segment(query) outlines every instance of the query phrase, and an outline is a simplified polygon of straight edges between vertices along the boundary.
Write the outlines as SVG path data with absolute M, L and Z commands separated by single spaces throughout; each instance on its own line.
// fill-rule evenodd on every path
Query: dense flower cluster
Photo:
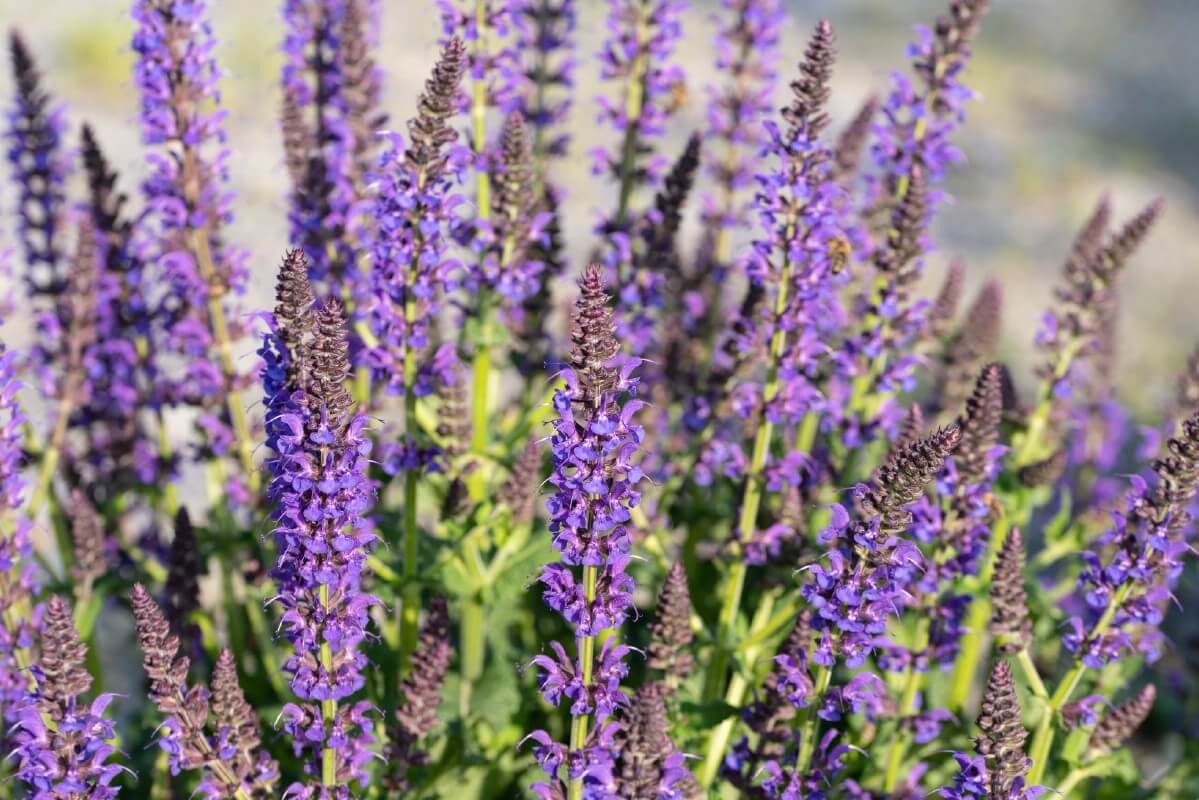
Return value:
M 366 475 L 366 461 L 371 449 L 366 416 L 356 412 L 344 384 L 350 371 L 345 314 L 337 300 L 329 300 L 318 310 L 298 308 L 301 317 L 311 314 L 311 319 L 297 324 L 290 334 L 306 333 L 288 346 L 276 333 L 275 351 L 289 353 L 288 360 L 303 359 L 305 383 L 296 386 L 288 407 L 279 415 L 274 457 L 268 462 L 273 475 L 271 492 L 278 505 L 274 513 L 277 559 L 274 570 L 284 632 L 295 649 L 283 666 L 295 695 L 303 702 L 285 706 L 281 716 L 297 750 L 334 750 L 338 782 L 365 781 L 365 765 L 373 738 L 366 702 L 338 705 L 363 688 L 366 657 L 361 651 L 371 605 L 377 601 L 362 589 L 362 572 L 376 534 L 363 518 L 373 504 L 375 491 Z M 293 785 L 288 795 L 304 796 L 305 789 Z
M 235 417 L 243 412 L 224 408 L 229 397 L 243 385 L 247 376 L 238 372 L 229 351 L 230 338 L 239 338 L 238 321 L 228 296 L 243 293 L 247 277 L 245 254 L 226 242 L 221 231 L 232 219 L 232 198 L 227 171 L 229 152 L 224 129 L 225 112 L 219 108 L 219 70 L 212 55 L 215 44 L 204 0 L 137 0 L 132 11 L 137 28 L 131 44 L 136 55 L 135 82 L 141 94 L 140 114 L 143 143 L 153 148 L 147 156 L 151 172 L 142 185 L 148 213 L 139 230 L 140 257 L 160 271 L 169 290 L 156 297 L 161 326 L 157 349 L 178 359 L 179 370 L 162 371 L 158 402 L 185 405 L 199 410 L 198 424 L 206 450 L 219 455 L 233 451 L 236 437 L 243 465 L 250 462 L 248 432 L 234 429 L 245 421 Z M 244 489 L 230 486 L 235 495 L 244 496 Z
M 377 7 L 366 0 L 286 0 L 282 11 L 287 30 L 283 43 L 284 65 L 282 72 L 284 137 L 288 167 L 292 179 L 291 241 L 309 253 L 312 277 L 338 292 L 359 285 L 355 230 L 356 220 L 364 211 L 367 176 L 373 167 L 376 133 L 386 120 L 378 110 L 382 76 L 369 55 L 372 32 L 377 26 Z
M 428 394 L 435 386 L 427 364 L 419 360 L 430 345 L 430 327 L 441 306 L 442 295 L 453 288 L 459 263 L 447 255 L 449 223 L 461 198 L 455 191 L 454 180 L 464 158 L 449 120 L 455 111 L 459 87 L 467 65 L 466 45 L 454 38 L 446 46 L 419 102 L 419 115 L 408 122 L 409 140 L 407 147 L 398 135 L 392 135 L 378 166 L 377 194 L 371 212 L 376 225 L 372 249 L 371 300 L 368 307 L 369 325 L 377 342 L 366 355 L 374 376 L 392 394 Z
M 1161 457 L 1154 462 L 1155 482 L 1151 487 L 1141 476 L 1134 476 L 1120 507 L 1112 512 L 1112 526 L 1098 538 L 1093 548 L 1081 554 L 1083 565 L 1078 581 L 1087 605 L 1087 613 L 1072 616 L 1063 643 L 1092 669 L 1137 652 L 1153 661 L 1159 656 L 1163 642 L 1159 628 L 1172 588 L 1181 570 L 1183 556 L 1191 549 L 1185 534 L 1191 523 L 1190 502 L 1199 489 L 1199 413 L 1182 422 L 1179 434 L 1169 440 Z
M 42 86 L 42 77 L 25 42 L 17 32 L 10 35 L 10 54 L 16 91 L 14 103 L 7 114 L 7 159 L 13 170 L 13 180 L 18 189 L 18 230 L 27 270 L 25 277 L 31 298 L 54 318 L 54 312 L 67 282 L 67 265 L 64 259 L 59 235 L 65 224 L 66 205 L 65 186 L 70 170 L 70 162 L 66 148 L 66 122 L 63 109 L 57 106 Z
M 118 762 L 109 763 L 117 751 L 112 743 L 116 736 L 115 725 L 105 714 L 115 695 L 101 693 L 89 703 L 83 697 L 91 687 L 93 680 L 84 665 L 88 649 L 73 626 L 71 605 L 55 595 L 48 601 L 41 638 L 41 656 L 32 671 L 36 688 L 31 697 L 20 709 L 14 739 L 17 777 L 32 789 L 31 797 L 41 800 L 62 797 L 78 798 L 82 800 L 110 800 L 118 796 L 120 787 L 113 785 L 124 769 Z
M 517 100 L 519 108 L 532 129 L 534 157 L 540 161 L 565 156 L 569 146 L 570 137 L 562 128 L 568 118 L 573 103 L 570 92 L 575 86 L 574 77 L 577 65 L 574 49 L 577 21 L 576 0 L 523 0 L 520 16 L 516 19 L 513 49 L 522 59 L 525 90 Z
M 643 476 L 635 460 L 644 432 L 634 421 L 642 402 L 631 398 L 620 404 L 621 394 L 636 394 L 635 358 L 621 364 L 614 317 L 599 266 L 591 266 L 583 276 L 573 315 L 571 364 L 561 375 L 566 385 L 555 393 L 553 405 L 557 415 L 552 438 L 553 470 L 549 480 L 555 491 L 546 504 L 551 518 L 549 529 L 562 560 L 544 566 L 541 577 L 546 605 L 563 616 L 573 630 L 580 649 L 576 659 L 556 642 L 550 643 L 553 653 L 534 657 L 542 695 L 554 706 L 568 699 L 571 716 L 583 727 L 580 735 L 572 734 L 569 752 L 543 731 L 532 733 L 537 759 L 552 781 L 538 790 L 550 798 L 565 766 L 565 780 L 589 784 L 588 797 L 612 795 L 614 716 L 627 699 L 620 686 L 628 671 L 623 661 L 630 647 L 609 640 L 594 654 L 595 639 L 605 628 L 619 629 L 632 609 L 633 580 L 626 572 L 630 556 L 629 514 L 641 498 L 637 487 Z
M 0 346 L 0 522 L 5 527 L 0 536 L 0 718 L 10 724 L 15 722 L 28 688 L 29 654 L 34 643 L 41 609 L 34 606 L 38 590 L 32 558 L 31 524 L 22 511 L 25 495 L 25 483 L 22 476 L 23 456 L 21 449 L 22 426 L 27 422 L 16 397 L 22 386 L 17 378 L 17 354 Z

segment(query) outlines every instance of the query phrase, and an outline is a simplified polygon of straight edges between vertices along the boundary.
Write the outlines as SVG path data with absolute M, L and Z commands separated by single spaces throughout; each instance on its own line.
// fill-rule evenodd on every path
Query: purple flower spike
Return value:
M 611 0 L 606 25 L 608 36 L 599 54 L 602 79 L 622 83 L 620 98 L 598 97 L 599 123 L 616 134 L 613 147 L 593 149 L 593 174 L 609 176 L 619 184 L 619 202 L 614 212 L 602 218 L 595 230 L 604 240 L 601 259 L 615 280 L 618 314 L 624 327 L 628 316 L 651 313 L 663 303 L 655 275 L 646 269 L 634 270 L 634 240 L 637 217 L 630 203 L 638 186 L 657 184 L 668 163 L 655 149 L 665 132 L 665 121 L 677 110 L 676 93 L 686 85 L 682 69 L 671 61 L 683 34 L 681 15 L 688 5 L 684 0 Z M 643 334 L 626 342 L 631 353 L 639 356 L 649 352 L 650 343 Z
M 119 788 L 111 784 L 127 769 L 109 761 L 115 752 L 116 726 L 104 715 L 114 696 L 102 693 L 89 704 L 81 697 L 91 689 L 92 678 L 83 665 L 88 652 L 74 626 L 71 607 L 57 595 L 47 603 L 39 663 L 32 669 L 37 688 L 20 711 L 14 736 L 17 777 L 29 786 L 31 799 L 42 800 L 67 797 L 83 800 L 110 800 L 118 796 Z
M 317 311 L 305 311 L 302 301 L 294 305 L 303 323 L 288 323 L 270 344 L 282 363 L 297 365 L 294 389 L 271 431 L 275 455 L 267 462 L 273 476 L 269 493 L 277 505 L 274 512 L 277 559 L 273 574 L 280 590 L 276 599 L 283 609 L 281 628 L 294 649 L 283 665 L 291 687 L 302 703 L 285 705 L 281 718 L 297 754 L 333 752 L 338 783 L 365 782 L 373 737 L 368 703 L 342 704 L 363 687 L 367 659 L 360 649 L 366 635 L 369 610 L 378 600 L 361 590 L 362 571 L 376 536 L 366 516 L 374 503 L 375 490 L 365 473 L 371 447 L 365 415 L 356 412 L 345 386 L 350 370 L 347 325 L 341 304 L 331 299 Z M 308 797 L 308 787 L 292 785 L 287 796 Z M 304 272 L 292 269 L 297 286 Z M 295 296 L 305 298 L 302 288 Z
M 150 175 L 141 186 L 149 209 L 139 232 L 140 257 L 161 269 L 168 289 L 159 300 L 168 325 L 158 349 L 165 363 L 178 364 L 180 368 L 161 374 L 161 402 L 198 408 L 203 458 L 225 456 L 236 439 L 246 471 L 253 469 L 247 433 L 236 436 L 226 408 L 227 400 L 244 386 L 249 376 L 238 374 L 233 360 L 221 351 L 242 334 L 236 311 L 226 298 L 243 293 L 247 279 L 246 254 L 225 242 L 221 230 L 232 221 L 232 194 L 228 186 L 227 165 L 229 154 L 218 87 L 220 72 L 212 55 L 215 45 L 205 0 L 137 0 L 132 11 L 137 27 L 131 46 L 137 56 L 134 78 L 141 95 L 142 141 L 153 149 L 148 156 Z
M 748 209 L 737 197 L 753 184 L 752 160 L 769 142 L 763 124 L 775 111 L 771 97 L 778 78 L 780 30 L 787 16 L 780 0 L 722 0 L 718 19 L 721 25 L 716 36 L 716 65 L 725 81 L 721 87 L 708 87 L 708 138 L 720 143 L 707 149 L 707 172 L 718 183 L 719 193 L 704 195 L 703 217 L 706 229 L 735 229 L 748 223 Z
M 376 172 L 377 194 L 372 211 L 376 226 L 372 248 L 371 298 L 367 311 L 369 325 L 377 341 L 365 356 L 375 378 L 390 394 L 427 393 L 433 389 L 431 384 L 409 385 L 409 370 L 420 379 L 421 363 L 430 345 L 430 326 L 441 308 L 442 296 L 453 289 L 460 264 L 447 257 L 449 228 L 454 218 L 455 207 L 463 200 L 454 187 L 468 153 L 457 144 L 457 134 L 449 124 L 458 104 L 459 86 L 467 66 L 466 44 L 454 38 L 445 47 L 418 103 L 418 115 L 408 122 L 409 143 L 393 134 Z
M 584 274 L 573 314 L 571 365 L 560 373 L 566 385 L 557 391 L 552 404 L 558 416 L 551 439 L 553 471 L 548 481 L 555 491 L 547 503 L 550 519 L 549 530 L 562 559 L 543 568 L 544 600 L 550 608 L 561 614 L 575 631 L 580 659 L 572 659 L 558 642 L 550 643 L 553 654 L 534 657 L 541 693 L 554 706 L 568 701 L 571 715 L 584 721 L 585 736 L 572 735 L 570 750 L 554 742 L 544 730 L 530 735 L 537 756 L 551 782 L 537 789 L 543 796 L 557 797 L 567 784 L 582 781 L 585 797 L 617 797 L 612 770 L 616 753 L 611 739 L 616 727 L 608 722 L 628 701 L 620 686 L 628 671 L 623 659 L 630 648 L 607 641 L 599 653 L 594 653 L 595 638 L 603 629 L 619 629 L 632 609 L 633 580 L 625 572 L 630 556 L 630 510 L 641 501 L 637 487 L 644 476 L 635 459 L 645 433 L 633 420 L 643 403 L 635 399 L 637 358 L 621 363 L 614 318 L 599 266 L 590 266 Z M 594 659 L 585 669 L 581 659 Z
M 569 135 L 563 130 L 572 106 L 571 91 L 575 86 L 574 75 L 577 65 L 575 42 L 577 19 L 576 0 L 522 0 L 522 8 L 515 22 L 515 40 L 513 49 L 523 62 L 523 91 L 517 99 L 518 106 L 532 130 L 534 158 L 544 165 L 548 159 L 566 156 L 569 145 Z
M 22 473 L 24 462 L 22 447 L 25 418 L 17 401 L 21 385 L 17 378 L 17 356 L 0 344 L 0 518 L 3 522 L 3 531 L 0 535 L 0 722 L 15 723 L 26 700 L 30 684 L 29 657 L 39 628 L 42 608 L 33 604 L 38 588 L 35 577 L 30 522 L 21 511 L 25 495 L 25 485 Z
M 18 189 L 18 232 L 27 269 L 25 276 L 29 294 L 37 302 L 47 304 L 50 310 L 66 287 L 68 267 L 63 257 L 63 243 L 59 240 L 66 208 L 65 185 L 70 169 L 70 162 L 64 144 L 66 122 L 64 114 L 42 86 L 42 77 L 22 36 L 15 31 L 10 34 L 10 55 L 16 94 L 7 116 L 8 125 L 4 135 L 8 142 L 7 159 L 13 170 L 13 177 Z
M 348 296 L 357 297 L 363 292 L 356 266 L 356 230 L 365 208 L 366 179 L 373 166 L 377 140 L 376 131 L 384 125 L 387 117 L 379 111 L 382 73 L 370 56 L 370 41 L 377 24 L 378 7 L 368 0 L 286 0 L 282 14 L 287 28 L 283 46 L 285 61 L 282 73 L 284 101 L 282 121 L 292 188 L 290 217 L 292 241 L 307 251 L 312 278 L 338 295 L 344 287 Z
M 1112 525 L 1081 556 L 1083 568 L 1079 576 L 1079 588 L 1086 610 L 1069 619 L 1070 629 L 1062 641 L 1084 666 L 1095 669 L 1117 660 L 1138 654 L 1153 662 L 1161 655 L 1162 637 L 1159 627 L 1188 553 L 1192 552 L 1186 536 L 1192 521 L 1192 500 L 1199 489 L 1199 414 L 1195 414 L 1183 422 L 1178 433 L 1170 439 L 1153 465 L 1155 480 L 1153 484 L 1135 475 L 1121 505 L 1112 511 Z M 1107 611 L 1115 611 L 1108 625 L 1099 624 Z

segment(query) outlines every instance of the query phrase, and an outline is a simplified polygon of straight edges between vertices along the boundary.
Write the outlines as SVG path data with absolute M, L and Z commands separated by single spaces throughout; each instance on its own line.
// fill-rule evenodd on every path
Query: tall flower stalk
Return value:
M 70 161 L 65 142 L 66 130 L 65 114 L 43 87 L 41 74 L 26 43 L 19 33 L 12 31 L 9 40 L 10 58 L 16 93 L 7 116 L 5 135 L 7 146 L 6 154 L 18 191 L 18 233 L 26 268 L 24 277 L 30 299 L 44 310 L 53 312 L 67 284 L 68 264 L 60 236 L 67 221 L 65 185 L 70 173 Z
M 1182 568 L 1182 560 L 1190 548 L 1184 533 L 1192 522 L 1190 502 L 1199 490 L 1199 413 L 1187 418 L 1153 466 L 1155 481 L 1152 486 L 1137 475 L 1124 501 L 1124 508 L 1114 513 L 1112 526 L 1081 556 L 1084 565 L 1078 581 L 1086 604 L 1086 613 L 1071 616 L 1064 645 L 1074 656 L 1071 668 L 1056 686 L 1035 733 L 1030 753 L 1034 763 L 1029 781 L 1036 783 L 1046 774 L 1058 716 L 1090 669 L 1096 670 L 1112 662 L 1138 655 L 1152 661 L 1159 657 L 1162 635 L 1158 628 L 1172 586 Z
M 767 143 L 767 132 L 762 124 L 774 111 L 772 96 L 778 76 L 780 30 L 786 18 L 782 3 L 777 0 L 722 0 L 719 16 L 720 25 L 715 41 L 717 62 L 724 84 L 708 88 L 707 137 L 711 142 L 705 151 L 707 172 L 717 183 L 716 192 L 704 195 L 702 217 L 706 237 L 715 233 L 710 259 L 718 277 L 728 269 L 732 259 L 736 233 L 748 225 L 750 208 L 745 196 L 754 184 L 753 160 Z M 710 296 L 714 306 L 708 314 L 719 320 L 721 293 L 717 291 Z
M 111 800 L 119 795 L 119 788 L 113 784 L 126 768 L 110 760 L 115 753 L 116 726 L 105 714 L 115 695 L 99 694 L 90 703 L 83 697 L 91 688 L 93 679 L 84 665 L 88 650 L 74 626 L 70 604 L 55 595 L 48 601 L 40 641 L 40 656 L 33 670 L 35 689 L 20 710 L 15 737 L 16 776 L 30 787 L 32 797 L 43 798 L 69 797 L 84 800 Z
M 367 659 L 361 651 L 371 606 L 378 602 L 361 588 L 366 559 L 376 537 L 366 518 L 374 502 L 374 489 L 365 472 L 371 445 L 367 433 L 367 416 L 357 412 L 345 386 L 350 373 L 347 323 L 341 302 L 331 298 L 317 310 L 298 309 L 302 322 L 289 322 L 287 333 L 276 332 L 270 345 L 283 363 L 303 362 L 304 367 L 288 407 L 281 412 L 272 444 L 276 454 L 267 462 L 272 474 L 277 561 L 272 573 L 279 587 L 276 601 L 282 608 L 282 630 L 294 649 L 282 667 L 299 702 L 285 705 L 281 717 L 298 756 L 307 753 L 320 757 L 308 764 L 312 778 L 306 784 L 293 784 L 285 794 L 292 797 L 343 796 L 353 781 L 365 787 L 373 737 L 369 701 L 346 702 L 364 687 Z
M 753 408 L 757 420 L 735 532 L 740 542 L 751 541 L 756 530 L 763 489 L 763 472 L 771 456 L 776 422 L 797 421 L 813 411 L 820 395 L 807 376 L 817 318 L 828 291 L 831 270 L 826 245 L 837 233 L 833 202 L 837 188 L 827 180 L 828 150 L 820 139 L 828 121 L 825 111 L 834 56 L 832 27 L 823 20 L 814 31 L 792 88 L 793 100 L 783 115 L 788 127 L 769 126 L 773 171 L 759 176 L 760 191 L 755 200 L 764 238 L 756 242 L 749 269 L 753 280 L 766 286 L 772 296 L 765 378 Z M 749 563 L 738 550 L 725 578 L 718 624 L 717 647 L 706 674 L 705 695 L 713 699 L 723 690 Z M 710 785 L 732 729 L 732 719 L 723 721 L 710 737 L 701 784 Z M 725 695 L 726 703 L 739 706 L 748 687 L 741 675 L 735 675 Z M 809 440 L 795 449 L 802 455 L 812 444 Z
M 610 0 L 606 24 L 607 36 L 599 55 L 603 80 L 619 82 L 618 98 L 598 97 L 598 121 L 617 135 L 615 147 L 594 149 L 592 172 L 614 180 L 618 189 L 615 209 L 603 217 L 595 232 L 604 239 L 602 257 L 612 276 L 622 333 L 632 354 L 642 355 L 650 351 L 650 331 L 630 325 L 625 317 L 660 307 L 662 300 L 655 274 L 647 270 L 632 272 L 632 237 L 638 214 L 633 202 L 636 190 L 643 185 L 654 185 L 666 169 L 667 161 L 656 152 L 655 144 L 664 136 L 666 120 L 677 110 L 675 93 L 685 88 L 683 70 L 672 60 L 683 33 L 681 16 L 687 5 L 685 0 Z
M 421 471 L 427 466 L 417 442 L 416 400 L 435 389 L 437 362 L 424 361 L 431 342 L 431 331 L 444 295 L 453 288 L 459 264 L 447 256 L 449 227 L 461 197 L 455 192 L 455 179 L 465 158 L 450 122 L 456 111 L 460 85 L 468 65 L 466 43 L 453 38 L 446 45 L 418 103 L 418 115 L 408 122 L 409 143 L 394 134 L 378 168 L 378 192 L 372 212 L 377 224 L 372 247 L 372 297 L 368 312 L 369 326 L 375 340 L 367 356 L 376 379 L 389 393 L 403 397 L 405 428 L 400 463 L 403 474 L 405 506 L 403 538 L 399 545 L 404 558 L 405 592 L 398 626 L 402 668 L 417 642 L 420 598 L 417 576 L 417 485 Z
M 602 631 L 618 631 L 632 608 L 633 580 L 626 572 L 631 550 L 630 513 L 641 499 L 636 487 L 643 476 L 634 458 L 645 433 L 634 421 L 642 402 L 631 397 L 636 391 L 636 358 L 621 362 L 614 315 L 599 266 L 590 266 L 583 276 L 573 315 L 571 361 L 560 375 L 565 385 L 555 392 L 553 406 L 557 414 L 552 437 L 553 471 L 549 480 L 555 491 L 546 504 L 551 516 L 550 532 L 561 559 L 544 567 L 540 579 L 546 604 L 563 617 L 575 633 L 576 652 L 573 657 L 557 642 L 550 643 L 553 654 L 540 654 L 531 662 L 539 669 L 538 684 L 544 698 L 554 706 L 569 700 L 571 717 L 569 745 L 563 746 L 542 730 L 530 734 L 535 756 L 550 780 L 534 788 L 542 796 L 575 799 L 613 792 L 615 715 L 626 698 L 619 685 L 628 672 L 624 660 L 629 648 L 613 637 L 601 642 Z
M 22 474 L 24 458 L 21 448 L 22 428 L 27 422 L 17 398 L 22 385 L 17 377 L 18 362 L 17 355 L 0 344 L 0 718 L 7 724 L 15 723 L 30 686 L 29 666 L 41 615 L 41 607 L 35 602 L 38 590 L 30 535 L 32 526 L 22 508 L 25 498 L 25 481 Z
M 284 103 L 282 118 L 288 163 L 293 176 L 290 211 L 291 240 L 307 253 L 313 280 L 349 302 L 362 298 L 366 287 L 357 262 L 359 231 L 366 201 L 366 182 L 376 159 L 377 131 L 387 119 L 379 110 L 382 74 L 371 58 L 370 47 L 378 11 L 369 0 L 287 0 L 282 11 L 287 28 L 282 47 L 285 58 L 282 76 Z
M 132 15 L 138 27 L 131 44 L 137 56 L 134 79 L 141 93 L 142 142 L 155 149 L 149 154 L 150 174 L 142 186 L 150 212 L 142 232 L 145 258 L 158 264 L 171 290 L 160 299 L 167 326 L 162 351 L 177 355 L 184 363 L 184 373 L 161 388 L 168 403 L 180 403 L 198 408 L 208 457 L 218 459 L 230 448 L 235 448 L 243 476 L 224 488 L 242 503 L 257 494 L 260 479 L 253 457 L 254 445 L 241 395 L 247 377 L 238 371 L 234 348 L 242 329 L 233 314 L 229 298 L 245 291 L 245 255 L 224 241 L 221 230 L 233 219 L 227 171 L 229 153 L 217 85 L 220 74 L 212 55 L 215 44 L 204 0 L 136 0 Z

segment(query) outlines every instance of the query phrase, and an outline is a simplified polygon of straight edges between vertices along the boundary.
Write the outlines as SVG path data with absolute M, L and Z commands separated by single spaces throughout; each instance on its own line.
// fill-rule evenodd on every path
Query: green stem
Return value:
M 404 478 L 405 504 L 403 585 L 399 635 L 400 649 L 400 674 L 408 674 L 409 661 L 417 643 L 420 599 L 420 588 L 417 582 L 417 527 L 416 523 L 418 471 L 414 469 L 406 470 Z
M 1043 700 L 1049 701 L 1049 693 L 1032 659 L 1027 647 L 1019 651 L 1016 657 L 1017 664 L 1021 669 L 1034 695 Z
M 585 691 L 591 687 L 595 644 L 595 636 L 587 636 L 579 638 L 579 658 L 581 666 L 582 683 Z M 589 717 L 586 713 L 574 718 L 571 729 L 570 744 L 570 753 L 580 752 L 586 745 Z M 586 604 L 590 608 L 595 599 L 598 570 L 596 566 L 586 566 L 583 570 L 583 578 Z M 582 800 L 583 781 L 581 777 L 569 779 L 569 800 Z
M 800 748 L 796 768 L 796 774 L 803 775 L 807 773 L 815 747 L 815 740 L 819 725 L 819 718 L 814 709 L 818 708 L 831 682 L 832 672 L 830 668 L 821 665 L 816 668 L 814 684 L 815 688 L 812 701 L 801 712 L 801 721 L 800 725 L 801 733 Z
M 323 700 L 321 706 L 324 729 L 325 743 L 322 753 L 322 786 L 331 788 L 337 785 L 336 757 L 337 753 L 336 749 L 329 744 L 329 738 L 336 721 L 337 704 L 335 699 Z M 322 641 L 320 648 L 320 658 L 322 667 L 328 675 L 333 673 L 332 654 L 331 647 L 327 641 Z M 328 584 L 321 584 L 319 595 L 321 604 L 327 612 L 329 605 L 329 591 Z
M 1030 756 L 1033 762 L 1028 775 L 1028 785 L 1040 785 L 1047 770 L 1048 757 L 1052 747 L 1055 732 L 1053 723 L 1056 717 L 1067 703 L 1088 669 L 1081 659 L 1076 659 L 1075 664 L 1059 684 L 1043 714 L 1036 729 L 1030 751 Z M 1120 608 L 1128 598 L 1132 590 L 1132 584 L 1126 583 L 1114 595 L 1087 637 L 1088 642 L 1099 636 L 1103 635 L 1110 626 Z
M 754 534 L 762 493 L 760 477 L 768 455 L 773 432 L 773 424 L 768 418 L 765 408 L 777 395 L 779 388 L 779 362 L 785 346 L 786 333 L 780 325 L 772 336 L 770 346 L 770 362 L 762 394 L 763 408 L 745 481 L 737 532 L 742 541 L 749 541 Z M 718 619 L 718 635 L 715 652 L 705 678 L 704 698 L 711 699 L 718 696 L 725 681 L 747 569 L 746 563 L 737 551 L 726 580 L 722 605 Z M 790 258 L 784 258 L 774 309 L 775 319 L 779 318 L 785 310 L 788 298 L 791 267 Z
M 72 410 L 72 399 L 75 391 L 65 391 L 60 399 L 56 413 L 55 424 L 49 444 L 43 454 L 37 480 L 26 513 L 30 520 L 35 519 L 43 504 L 49 496 L 49 489 L 58 465 L 65 440 L 69 418 Z
M 470 445 L 470 452 L 480 463 L 486 454 L 489 436 L 489 407 L 492 359 L 493 311 L 487 293 L 482 291 L 479 298 L 480 335 L 472 366 L 471 412 L 472 418 L 472 437 Z M 485 471 L 479 462 L 468 480 L 468 488 L 471 499 L 477 503 L 482 501 L 486 493 Z
M 702 787 L 706 789 L 714 783 L 738 717 L 734 714 L 722 720 L 709 736 L 704 760 L 698 775 L 698 779 Z M 747 640 L 753 640 L 771 624 L 775 593 L 766 593 L 750 625 L 750 631 Z M 743 670 L 733 674 L 725 695 L 725 703 L 735 709 L 740 709 L 751 685 Z M 744 663 L 752 665 L 764 651 L 764 643 L 744 649 Z
M 1057 796 L 1067 800 L 1071 791 L 1083 781 L 1087 780 L 1095 775 L 1096 771 L 1095 767 L 1075 767 L 1070 771 L 1062 782 L 1057 788 Z
M 464 603 L 460 625 L 461 670 L 459 697 L 459 715 L 464 723 L 469 716 L 473 686 L 482 676 L 485 658 L 484 607 L 478 598 L 471 598 Z
M 1004 516 L 993 524 L 990 550 L 980 571 L 977 583 L 978 589 L 968 610 L 959 655 L 954 665 L 947 707 L 951 713 L 960 713 L 965 707 L 975 683 L 983 653 L 984 638 L 991 612 L 989 590 L 994 570 L 995 557 L 1007 535 L 1009 518 Z
M 205 284 L 209 287 L 207 304 L 210 327 L 217 344 L 220 366 L 226 382 L 226 404 L 234 430 L 239 460 L 246 477 L 250 495 L 256 496 L 260 488 L 261 477 L 254 465 L 253 456 L 254 447 L 240 391 L 236 386 L 237 373 L 232 351 L 231 339 L 222 302 L 222 295 L 211 291 L 216 284 L 216 273 L 206 232 L 201 229 L 192 229 L 194 256 Z
M 923 683 L 925 673 L 919 671 L 908 665 L 904 689 L 899 704 L 897 716 L 900 728 L 896 733 L 890 748 L 884 782 L 884 793 L 891 794 L 898 784 L 900 769 L 911 743 L 911 730 L 905 724 L 906 719 L 916 712 L 916 700 Z M 927 648 L 930 624 L 927 616 L 922 616 L 918 621 L 914 641 L 913 653 L 918 653 Z

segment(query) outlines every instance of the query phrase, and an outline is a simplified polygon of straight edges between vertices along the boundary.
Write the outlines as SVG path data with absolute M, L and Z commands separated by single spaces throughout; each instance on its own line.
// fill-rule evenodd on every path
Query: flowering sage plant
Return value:
M 1199 795 L 1199 736 L 1163 738 L 1168 728 L 1196 731 L 1194 650 L 1167 637 L 1187 580 L 1199 483 L 1199 354 L 1179 366 L 1179 392 L 1160 419 L 1137 419 L 1114 399 L 1117 309 L 1124 280 L 1164 208 L 1156 201 L 1120 222 L 1117 197 L 1100 199 L 1073 242 L 1035 337 L 1035 364 L 1002 362 L 1003 279 L 994 275 L 959 314 L 969 268 L 940 254 L 933 225 L 969 144 L 972 47 L 986 32 L 987 0 L 955 0 L 915 37 L 900 68 L 841 121 L 837 26 L 820 20 L 791 64 L 781 44 L 798 29 L 782 0 L 607 0 L 598 52 L 579 46 L 587 4 L 571 0 L 279 0 L 279 147 L 288 180 L 279 241 L 237 241 L 231 223 L 247 201 L 232 194 L 222 70 L 208 0 L 132 0 L 129 30 L 145 177 L 122 176 L 105 147 L 116 136 L 55 101 L 55 76 L 38 68 L 38 44 L 13 32 L 5 143 L 14 197 L 0 377 L 0 798 L 540 798 L 544 800 L 1189 798 Z M 386 109 L 382 14 L 425 5 L 441 30 L 420 96 Z M 691 93 L 683 59 L 702 29 L 701 6 L 713 14 L 713 83 Z M 596 123 L 587 189 L 568 178 L 577 117 Z M 594 226 L 568 226 L 565 196 L 594 198 Z M 246 313 L 250 277 L 276 288 L 272 308 Z

